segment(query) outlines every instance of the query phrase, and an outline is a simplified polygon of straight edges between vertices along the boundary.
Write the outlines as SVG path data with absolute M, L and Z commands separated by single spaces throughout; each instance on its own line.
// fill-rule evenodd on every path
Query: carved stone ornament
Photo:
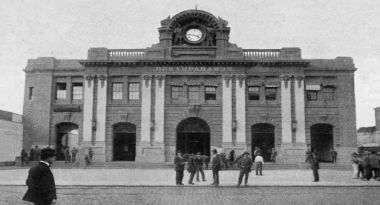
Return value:
M 163 83 L 165 79 L 165 76 L 163 75 L 157 75 L 156 78 L 158 80 L 158 84 L 161 89 Z
M 198 116 L 200 109 L 200 105 L 190 105 L 189 110 L 188 108 L 189 114 L 189 115 L 194 117 L 198 117 Z
M 303 76 L 296 76 L 297 82 L 298 82 L 298 86 L 300 89 L 302 85 L 302 81 L 306 78 Z
M 127 122 L 128 118 L 128 114 L 127 113 L 125 114 L 120 116 L 121 120 L 121 122 Z
M 71 114 L 69 111 L 68 113 L 64 113 L 64 121 L 66 122 L 70 122 L 71 120 Z
M 328 117 L 328 115 L 323 115 L 318 118 L 322 121 L 327 121 Z
M 103 88 L 105 83 L 104 83 L 107 78 L 108 77 L 104 75 L 100 75 L 98 79 L 101 81 L 101 87 Z
M 287 88 L 289 84 L 290 78 L 290 76 L 282 76 L 281 78 L 283 79 L 281 80 L 285 82 L 285 88 Z
M 223 77 L 226 83 L 226 84 L 227 89 L 230 85 L 230 82 L 232 78 L 232 76 L 230 75 L 227 75 L 223 76 Z
M 152 76 L 146 75 L 144 75 L 143 78 L 145 82 L 145 87 L 148 87 L 151 79 L 152 79 Z
M 88 86 L 89 88 L 91 85 L 91 81 L 94 80 L 94 76 L 86 76 L 85 79 L 87 80 Z
M 244 75 L 240 75 L 236 78 L 239 80 L 239 87 L 242 88 L 244 80 L 246 79 L 246 76 Z

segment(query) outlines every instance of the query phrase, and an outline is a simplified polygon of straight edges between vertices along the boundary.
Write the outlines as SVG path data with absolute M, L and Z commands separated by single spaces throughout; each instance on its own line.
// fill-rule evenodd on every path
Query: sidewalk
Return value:
M 58 186 L 175 186 L 175 171 L 170 169 L 114 169 L 110 168 L 104 169 L 87 169 L 83 168 L 67 169 L 63 169 L 53 168 L 52 170 L 55 177 L 55 181 Z M 312 170 L 263 170 L 263 176 L 256 176 L 254 172 L 250 172 L 249 183 L 250 186 L 380 186 L 380 181 L 364 181 L 355 179 L 351 179 L 351 171 L 345 170 L 334 170 L 324 169 L 320 170 L 320 182 L 313 182 Z M 28 173 L 28 169 L 20 169 L 0 170 L 0 185 L 25 185 L 25 181 Z M 220 186 L 236 186 L 239 173 L 237 170 L 220 171 Z M 189 178 L 189 173 L 185 170 L 183 183 L 187 186 L 209 186 L 212 182 L 212 172 L 208 169 L 205 173 L 207 182 L 197 182 L 194 180 L 195 185 L 186 185 Z

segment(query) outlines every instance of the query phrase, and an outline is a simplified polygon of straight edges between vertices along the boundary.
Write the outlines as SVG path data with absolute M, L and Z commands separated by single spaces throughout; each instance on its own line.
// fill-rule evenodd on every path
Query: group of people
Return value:
M 78 151 L 79 150 L 75 147 L 74 146 L 71 150 L 69 146 L 66 146 L 64 149 L 64 157 L 66 165 L 68 163 L 75 163 L 77 158 L 76 158 Z
M 26 149 L 22 149 L 21 152 L 20 156 L 21 158 L 21 165 L 23 166 L 27 164 L 31 161 L 36 161 L 36 162 L 40 161 L 41 153 L 41 149 L 36 145 L 33 149 L 32 147 L 28 156 L 28 153 L 24 150 Z
M 232 150 L 229 155 L 228 160 L 223 153 L 219 153 L 215 148 L 212 152 L 211 166 L 213 177 L 213 183 L 210 185 L 219 186 L 219 171 L 226 167 L 236 165 L 240 170 L 237 187 L 241 185 L 243 177 L 245 177 L 244 183 L 246 187 L 247 186 L 249 174 L 253 165 L 253 161 L 250 156 L 248 152 L 245 152 L 241 155 L 235 158 L 234 151 Z M 184 154 L 179 150 L 174 160 L 176 175 L 176 185 L 184 185 L 182 181 L 183 181 L 185 166 L 187 163 L 187 170 L 190 174 L 188 184 L 193 185 L 194 176 L 196 176 L 196 179 L 199 183 L 199 173 L 202 177 L 202 181 L 206 181 L 204 172 L 203 168 L 203 164 L 209 160 L 208 156 L 202 155 L 199 151 L 195 154 Z M 256 175 L 262 176 L 262 165 L 265 164 L 260 150 L 255 150 L 254 153 L 255 157 L 254 161 L 256 165 Z
M 380 152 L 374 152 L 376 151 L 368 152 L 370 151 L 365 151 L 361 153 L 360 154 L 355 152 L 351 154 L 352 160 L 353 174 L 352 178 L 356 179 L 360 179 L 369 181 L 371 179 L 375 180 L 380 181 Z

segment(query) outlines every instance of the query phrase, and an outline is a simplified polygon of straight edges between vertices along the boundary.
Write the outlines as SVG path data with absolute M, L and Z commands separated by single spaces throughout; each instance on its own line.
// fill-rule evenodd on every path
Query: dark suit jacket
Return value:
M 36 203 L 37 204 L 50 204 L 53 199 L 57 199 L 56 192 L 54 177 L 50 169 L 45 163 L 39 162 L 35 167 L 30 168 L 28 177 L 25 184 L 29 187 L 23 198 L 23 200 Z
M 317 158 L 314 157 L 310 159 L 311 169 L 316 170 L 320 169 L 319 168 L 319 162 Z
M 176 171 L 184 171 L 184 167 L 185 167 L 184 163 L 185 159 L 183 158 L 179 158 L 181 157 L 176 156 L 174 160 L 175 168 Z
M 217 171 L 221 170 L 221 160 L 220 155 L 217 154 L 216 156 L 212 158 L 212 169 L 213 171 Z

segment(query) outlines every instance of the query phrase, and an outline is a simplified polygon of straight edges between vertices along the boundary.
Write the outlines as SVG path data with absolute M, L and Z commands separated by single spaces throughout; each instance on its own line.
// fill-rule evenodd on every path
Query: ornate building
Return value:
M 222 148 L 226 153 L 233 148 L 238 154 L 246 150 L 251 152 L 256 146 L 261 148 L 265 159 L 270 161 L 269 150 L 274 147 L 278 153 L 277 162 L 292 163 L 303 162 L 306 149 L 310 148 L 319 153 L 321 161 L 331 161 L 330 151 L 333 147 L 338 153 L 338 163 L 349 163 L 349 153 L 356 148 L 356 138 L 354 73 L 356 69 L 350 57 L 338 57 L 334 59 L 302 59 L 300 48 L 262 49 L 243 49 L 229 42 L 230 28 L 227 21 L 200 10 L 187 10 L 161 21 L 161 26 L 158 30 L 160 42 L 145 49 L 123 49 L 89 48 L 87 59 L 71 60 L 63 60 L 47 57 L 29 60 L 25 70 L 26 74 L 24 110 L 24 147 L 29 148 L 34 145 L 55 147 L 60 154 L 63 146 L 80 147 L 82 155 L 89 147 L 95 151 L 94 161 L 172 162 L 177 150 L 189 153 L 200 151 L 208 156 L 211 149 Z

